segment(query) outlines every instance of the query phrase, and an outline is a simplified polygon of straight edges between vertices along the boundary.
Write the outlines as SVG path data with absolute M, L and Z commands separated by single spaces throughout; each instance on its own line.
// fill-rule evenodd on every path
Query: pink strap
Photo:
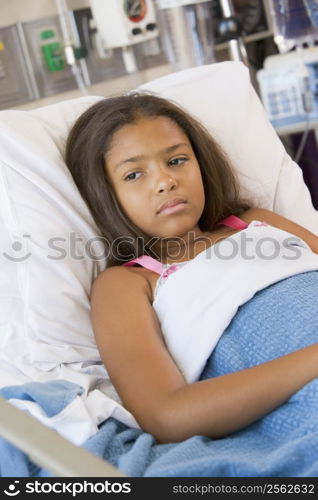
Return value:
M 244 229 L 248 227 L 248 224 L 241 219 L 233 215 L 231 215 L 224 219 L 216 225 L 222 225 L 222 224 L 233 228 L 236 229 Z
M 151 257 L 146 255 L 144 255 L 124 263 L 123 266 L 132 266 L 136 263 L 159 274 L 161 274 L 162 273 L 163 267 L 162 263 Z
M 144 267 L 155 272 L 160 275 L 163 271 L 163 267 L 162 263 L 151 257 L 146 255 L 144 255 L 124 263 L 123 266 L 132 266 L 135 264 L 139 264 Z M 239 218 L 233 215 L 226 218 L 216 225 L 225 225 L 231 227 L 235 229 L 245 229 L 249 225 Z M 177 271 L 177 266 L 172 265 L 166 271 L 166 276 L 173 272 Z

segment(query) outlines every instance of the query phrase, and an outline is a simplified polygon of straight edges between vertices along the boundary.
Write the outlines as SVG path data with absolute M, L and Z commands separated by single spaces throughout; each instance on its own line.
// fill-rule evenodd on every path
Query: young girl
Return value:
M 226 328 L 242 304 L 248 303 L 258 291 L 296 274 L 318 270 L 318 237 L 304 228 L 268 210 L 258 208 L 240 198 L 237 183 L 225 155 L 202 125 L 177 105 L 159 97 L 135 92 L 127 95 L 102 100 L 87 110 L 76 122 L 67 140 L 66 161 L 78 187 L 103 235 L 108 253 L 108 268 L 98 276 L 93 285 L 91 297 L 92 318 L 96 341 L 106 368 L 124 405 L 134 416 L 144 430 L 154 435 L 159 442 L 179 441 L 198 434 L 219 438 L 249 425 L 281 405 L 306 384 L 318 376 L 318 347 L 315 340 L 292 351 L 288 349 L 254 366 L 220 376 L 199 380 L 206 361 Z M 225 245 L 230 252 L 223 254 Z

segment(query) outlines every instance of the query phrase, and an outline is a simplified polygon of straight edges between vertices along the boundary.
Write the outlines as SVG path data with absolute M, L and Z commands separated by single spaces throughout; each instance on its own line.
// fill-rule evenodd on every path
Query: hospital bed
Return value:
M 99 240 L 99 232 L 87 207 L 80 195 L 63 160 L 64 149 L 67 133 L 77 116 L 102 97 L 85 96 L 29 111 L 9 110 L 0 112 L 0 228 L 1 232 L 0 255 L 0 435 L 3 443 L 11 443 L 30 457 L 31 461 L 58 476 L 109 476 L 139 474 L 125 466 L 125 441 L 119 461 L 114 459 L 115 468 L 109 461 L 96 457 L 94 446 L 82 447 L 83 443 L 91 443 L 104 422 L 118 422 L 131 432 L 129 440 L 145 438 L 131 414 L 123 408 L 102 364 L 94 340 L 90 318 L 89 297 L 92 281 L 105 266 L 106 259 Z M 293 162 L 267 118 L 264 108 L 250 82 L 248 69 L 241 63 L 224 62 L 180 71 L 145 84 L 140 87 L 175 101 L 201 120 L 223 147 L 236 170 L 243 194 L 252 198 L 258 206 L 272 210 L 300 224 L 318 235 L 318 214 L 313 207 L 309 191 L 304 182 L 301 169 Z M 1 475 L 11 475 L 4 469 L 0 467 Z M 62 393 L 63 405 L 59 399 Z

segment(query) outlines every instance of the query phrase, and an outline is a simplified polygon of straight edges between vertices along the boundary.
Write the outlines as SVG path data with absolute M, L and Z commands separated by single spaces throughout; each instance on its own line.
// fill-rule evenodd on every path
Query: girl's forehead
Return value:
M 171 119 L 163 116 L 157 117 L 143 117 L 133 123 L 125 125 L 115 132 L 111 141 L 110 146 L 105 156 L 106 163 L 106 167 L 113 171 L 117 170 L 117 165 L 124 162 L 130 158 L 131 161 L 144 157 L 162 154 L 178 144 L 185 144 L 191 149 L 191 144 L 187 136 L 180 126 Z
M 164 116 L 155 117 L 141 117 L 136 122 L 125 125 L 115 132 L 111 142 L 110 149 L 123 147 L 123 145 L 135 145 L 136 143 L 145 141 L 144 144 L 149 144 L 149 141 L 156 142 L 170 140 L 175 137 L 179 137 L 187 140 L 187 136 L 181 127 L 173 120 Z

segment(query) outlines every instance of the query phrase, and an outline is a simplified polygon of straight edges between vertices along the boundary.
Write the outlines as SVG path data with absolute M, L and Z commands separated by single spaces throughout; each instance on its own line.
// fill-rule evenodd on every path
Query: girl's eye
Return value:
M 133 172 L 129 174 L 124 178 L 124 181 L 131 181 L 136 180 L 136 177 L 132 177 L 138 174 L 139 173 L 141 172 Z
M 169 161 L 169 164 L 175 166 L 175 165 L 177 166 L 182 164 L 187 161 L 187 158 L 183 157 L 177 157 L 179 158 L 174 158 Z
M 172 159 L 168 161 L 168 165 L 173 166 L 177 166 L 181 165 L 187 161 L 189 159 L 185 157 L 178 157 L 176 158 L 172 158 Z M 135 171 L 137 172 L 132 172 L 125 177 L 124 176 L 124 181 L 130 182 L 128 181 L 134 181 L 138 179 L 140 177 L 135 177 L 141 174 L 143 172 Z

